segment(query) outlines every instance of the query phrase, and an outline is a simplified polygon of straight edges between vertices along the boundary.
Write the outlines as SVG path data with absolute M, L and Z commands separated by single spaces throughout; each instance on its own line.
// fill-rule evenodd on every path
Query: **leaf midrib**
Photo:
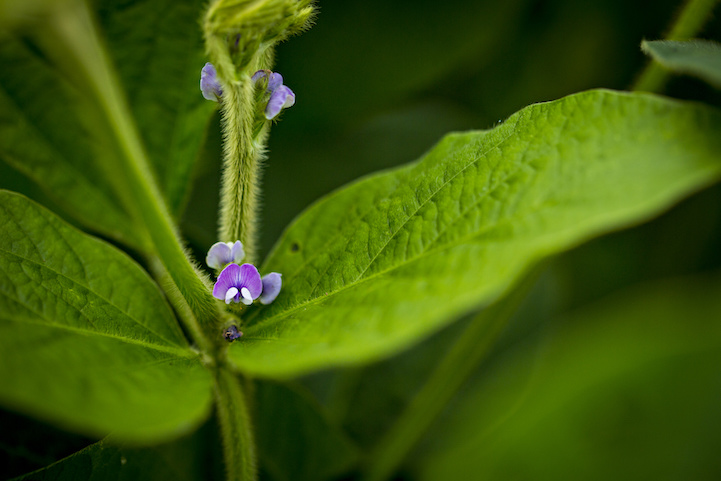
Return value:
M 450 183 L 469 168 L 485 158 L 488 153 L 500 146 L 513 136 L 520 121 L 525 113 L 525 109 L 518 113 L 511 131 L 507 136 L 496 142 L 485 150 L 451 177 L 445 181 L 414 210 L 388 239 L 384 245 L 370 261 L 366 267 L 355 280 L 324 296 L 316 296 L 285 311 L 249 327 L 249 331 L 261 328 L 265 328 L 281 320 L 291 313 L 340 293 L 349 288 L 354 287 L 368 280 L 378 277 L 403 266 L 414 262 L 422 258 L 442 250 L 452 248 L 463 243 L 467 242 L 475 237 L 484 233 L 497 226 L 498 224 L 493 224 L 466 237 L 456 240 L 456 242 L 434 247 L 430 244 L 428 249 L 421 254 L 401 262 L 367 277 L 362 277 L 373 264 L 378 257 L 396 236 L 419 211 Z M 476 204 L 489 196 L 507 179 L 516 173 L 524 164 L 519 162 L 517 166 L 479 197 Z M 321 274 L 318 281 L 311 289 L 311 294 L 315 291 L 322 278 Z M 390 197 L 397 191 L 397 187 L 385 199 Z M 367 213 L 357 218 L 358 220 L 364 218 Z M 437 236 L 433 242 L 441 237 Z M 464 212 L 459 217 L 468 213 Z
M 126 317 L 134 321 L 136 325 L 153 334 L 159 338 L 165 341 L 171 346 L 176 346 L 181 347 L 175 342 L 173 342 L 156 332 L 148 326 L 142 323 L 136 318 L 119 307 L 105 297 L 100 295 L 88 286 L 84 285 L 72 278 L 52 268 L 47 265 L 17 254 L 0 247 L 0 251 L 14 257 L 48 270 L 54 273 L 59 277 L 66 279 L 73 284 L 87 290 Z M 50 326 L 61 326 L 61 324 L 54 323 L 46 319 Z M 100 331 L 80 330 L 78 331 L 93 333 L 93 332 L 100 333 Z M 36 312 L 25 304 L 21 302 L 21 304 L 33 312 Z M 5 294 L 8 298 L 13 299 L 6 294 Z M 38 316 L 45 319 L 42 315 Z
M 40 326 L 44 329 L 48 328 L 62 330 L 85 336 L 95 336 L 112 339 L 121 342 L 138 346 L 156 351 L 175 355 L 180 358 L 187 359 L 193 359 L 199 357 L 193 350 L 172 346 L 165 346 L 127 337 L 118 336 L 106 332 L 86 330 L 63 324 L 59 324 L 51 323 L 40 313 L 28 306 L 23 304 L 26 309 L 36 315 L 38 319 L 42 319 L 45 322 L 39 322 L 31 318 L 21 318 L 7 317 L 4 312 L 0 319 L 10 322 L 30 324 Z M 12 300 L 13 298 L 0 291 L 0 295 Z

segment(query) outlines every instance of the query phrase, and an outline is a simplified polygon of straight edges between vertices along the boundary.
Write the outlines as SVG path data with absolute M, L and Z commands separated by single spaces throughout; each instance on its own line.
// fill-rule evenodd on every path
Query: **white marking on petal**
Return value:
M 240 291 L 242 298 L 250 301 L 251 304 L 253 300 L 251 295 L 249 289 L 245 287 L 242 287 Z
M 239 293 L 238 289 L 234 287 L 232 287 L 226 292 L 225 299 L 225 304 L 229 304 L 234 297 Z

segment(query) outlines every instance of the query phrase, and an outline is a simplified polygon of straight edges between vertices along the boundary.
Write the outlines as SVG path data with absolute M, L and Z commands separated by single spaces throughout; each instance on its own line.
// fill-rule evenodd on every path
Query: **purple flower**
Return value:
M 295 103 L 295 95 L 289 87 L 282 85 L 272 93 L 265 110 L 266 119 L 270 120 L 279 114 L 281 110 L 293 106 Z
M 267 70 L 259 70 L 250 78 L 256 83 L 261 79 L 267 77 L 267 87 L 266 92 L 271 94 L 265 109 L 265 115 L 266 119 L 270 120 L 276 117 L 282 110 L 295 104 L 295 95 L 291 89 L 283 84 L 283 79 L 281 74 Z
M 273 302 L 278 295 L 280 291 L 282 283 L 281 274 L 273 272 L 262 277 L 263 290 L 260 299 L 261 304 L 267 305 Z
M 231 263 L 220 273 L 213 289 L 213 295 L 216 299 L 223 300 L 228 304 L 232 301 L 237 303 L 241 302 L 246 305 L 250 305 L 256 299 L 260 296 L 263 289 L 263 284 L 259 273 L 255 266 L 248 264 L 239 265 Z
M 222 88 L 217 78 L 217 73 L 215 67 L 209 62 L 202 68 L 201 73 L 200 88 L 205 99 L 218 102 L 219 99 L 222 95 Z
M 230 242 L 226 243 L 222 242 L 217 242 L 210 248 L 206 257 L 206 264 L 210 267 L 217 270 L 224 268 L 227 264 L 234 263 L 239 263 L 244 257 L 244 252 L 242 244 L 239 240 L 234 243 Z

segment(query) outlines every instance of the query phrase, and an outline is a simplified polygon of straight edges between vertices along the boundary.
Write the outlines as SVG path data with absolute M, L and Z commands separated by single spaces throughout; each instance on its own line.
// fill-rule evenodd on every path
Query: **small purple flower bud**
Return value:
M 210 248 L 206 257 L 206 264 L 210 267 L 217 270 L 224 268 L 227 264 L 234 263 L 239 263 L 244 257 L 244 252 L 242 244 L 239 240 L 234 243 L 230 242 L 226 243 L 222 242 L 217 242 Z
M 279 114 L 281 110 L 290 107 L 295 104 L 295 95 L 290 88 L 284 85 L 280 85 L 271 95 L 265 110 L 265 115 L 266 119 L 271 120 Z
M 238 330 L 237 326 L 233 325 L 232 325 L 226 329 L 223 334 L 223 336 L 228 342 L 232 342 L 240 338 L 243 334 L 242 332 Z
M 251 78 L 256 84 L 259 80 L 267 77 L 267 85 L 266 92 L 271 94 L 266 106 L 265 113 L 266 119 L 270 120 L 274 118 L 279 114 L 281 110 L 289 107 L 295 104 L 295 95 L 292 90 L 283 84 L 283 78 L 281 74 L 267 70 L 258 70 Z
M 209 62 L 202 68 L 201 73 L 200 88 L 205 99 L 217 102 L 222 95 L 222 88 L 217 78 L 217 73 L 215 67 Z
M 259 297 L 263 289 L 262 281 L 257 269 L 251 264 L 247 264 L 240 265 L 231 263 L 221 272 L 214 286 L 213 295 L 216 299 L 223 300 L 228 304 L 232 301 L 237 303 L 242 302 L 246 305 L 250 305 L 253 301 Z
M 266 305 L 272 303 L 278 295 L 281 289 L 282 283 L 281 274 L 273 272 L 262 277 L 263 291 L 260 297 L 261 304 Z
M 253 74 L 251 78 L 251 80 L 255 83 L 256 83 L 262 78 L 264 78 L 270 74 L 268 73 L 273 73 L 268 70 L 259 70 Z
M 283 85 L 283 79 L 281 74 L 274 72 L 272 72 L 269 77 L 267 91 L 273 93 L 275 90 Z

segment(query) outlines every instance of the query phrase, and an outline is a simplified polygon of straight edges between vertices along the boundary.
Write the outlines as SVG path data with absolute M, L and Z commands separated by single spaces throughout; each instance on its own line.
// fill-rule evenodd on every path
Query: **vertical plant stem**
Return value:
M 114 180 L 123 197 L 133 203 L 133 211 L 147 231 L 157 255 L 179 292 L 185 300 L 193 316 L 184 316 L 184 321 L 194 323 L 187 329 L 197 337 L 194 341 L 205 350 L 210 350 L 214 344 L 201 334 L 214 333 L 217 329 L 218 311 L 209 287 L 185 253 L 175 227 L 151 170 L 139 136 L 115 74 L 84 2 L 77 2 L 75 8 L 61 8 L 53 18 L 53 27 L 72 53 L 78 66 L 88 79 L 90 87 L 108 120 L 122 155 L 118 170 L 122 178 Z
M 667 40 L 687 40 L 697 35 L 711 15 L 713 9 L 720 0 L 687 0 L 665 38 Z M 654 92 L 660 92 L 664 87 L 668 79 L 669 74 L 668 71 L 652 60 L 649 60 L 645 68 L 641 73 L 632 87 L 632 90 Z
M 263 126 L 258 133 L 254 136 L 256 109 L 253 83 L 247 72 L 242 72 L 237 80 L 223 86 L 222 113 L 224 144 L 224 154 L 222 187 L 220 201 L 220 216 L 219 239 L 225 242 L 239 240 L 243 243 L 247 262 L 257 263 L 257 229 L 259 205 L 261 164 L 265 154 L 265 143 L 267 139 L 267 126 Z
M 248 406 L 239 377 L 223 365 L 217 369 L 215 392 L 217 409 L 223 443 L 224 456 L 226 467 L 226 480 L 231 481 L 254 481 L 257 473 L 255 446 Z
M 412 400 L 406 409 L 376 446 L 369 457 L 363 481 L 382 481 L 390 478 L 458 390 L 489 353 L 500 334 L 537 277 L 537 268 L 509 295 L 496 304 L 486 309 L 474 318 L 447 354 L 436 367 L 424 385 Z

